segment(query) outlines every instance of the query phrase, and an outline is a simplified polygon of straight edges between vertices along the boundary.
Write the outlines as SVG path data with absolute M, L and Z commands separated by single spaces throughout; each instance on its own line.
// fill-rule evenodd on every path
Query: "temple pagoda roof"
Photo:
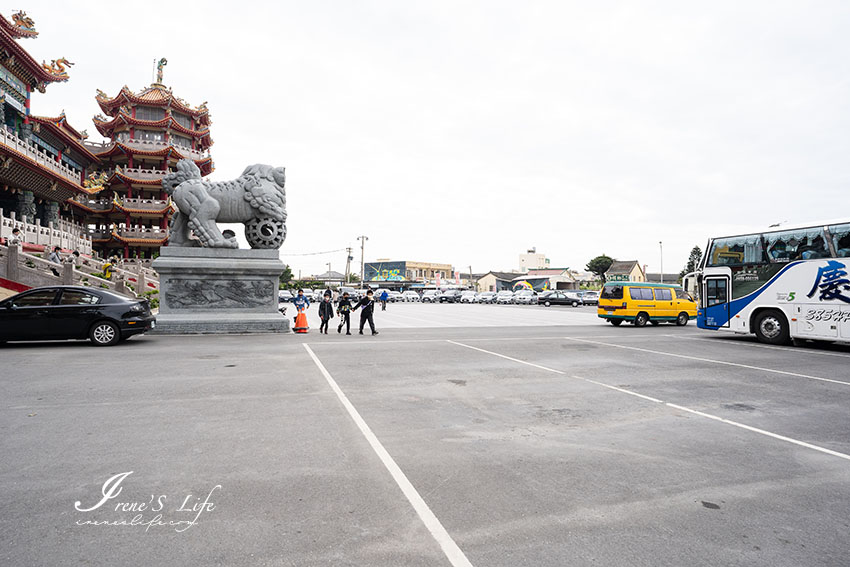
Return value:
M 111 98 L 102 91 L 98 90 L 96 99 L 103 112 L 110 116 L 115 116 L 122 106 L 144 105 L 149 106 L 168 107 L 191 116 L 203 124 L 210 125 L 209 112 L 204 101 L 199 107 L 192 107 L 187 102 L 173 94 L 172 90 L 159 83 L 155 83 L 136 94 L 125 85 L 115 97 Z
M 69 125 L 67 122 L 64 111 L 57 117 L 29 116 L 32 121 L 48 129 L 58 137 L 71 145 L 85 156 L 95 162 L 100 162 L 100 159 L 83 144 L 83 140 L 87 137 Z
M 116 127 L 121 125 L 136 126 L 155 128 L 167 128 L 180 133 L 194 137 L 202 141 L 206 139 L 207 143 L 207 147 L 212 145 L 212 141 L 210 135 L 210 129 L 208 126 L 200 130 L 193 130 L 183 126 L 173 118 L 170 113 L 160 120 L 145 120 L 134 118 L 129 114 L 120 108 L 118 112 L 110 121 L 99 115 L 93 118 L 93 122 L 98 130 L 104 137 L 111 138 Z
M 35 37 L 39 34 L 35 30 L 31 19 L 27 18 L 25 12 L 17 12 L 13 17 L 12 23 L 0 14 L 0 50 L 5 56 L 4 66 L 24 81 L 44 93 L 47 83 L 67 81 L 69 77 L 62 64 L 57 65 L 57 60 L 52 61 L 50 65 L 39 63 L 23 48 L 14 40 L 24 38 Z M 66 59 L 60 57 L 58 61 L 70 64 Z

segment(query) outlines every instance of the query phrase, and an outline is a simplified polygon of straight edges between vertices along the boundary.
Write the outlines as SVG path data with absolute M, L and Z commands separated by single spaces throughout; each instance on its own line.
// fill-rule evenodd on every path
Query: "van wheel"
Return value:
M 623 321 L 621 320 L 623 319 L 610 319 L 609 321 L 613 326 L 617 327 L 621 325 Z
M 634 325 L 637 327 L 644 327 L 648 323 L 649 319 L 648 315 L 644 312 L 639 312 L 636 316 L 634 320 Z
M 757 337 L 761 342 L 770 344 L 781 345 L 790 343 L 790 335 L 787 321 L 784 315 L 778 310 L 765 310 L 758 315 L 755 322 L 755 333 Z
M 117 326 L 113 323 L 109 321 L 99 321 L 93 325 L 90 331 L 89 336 L 92 343 L 97 346 L 110 346 L 116 344 L 120 339 L 120 332 Z
M 547 301 L 544 302 L 544 306 L 549 307 L 551 306 L 551 302 L 547 300 Z
M 689 318 L 688 314 L 684 312 L 683 312 L 678 315 L 678 316 L 676 320 L 676 325 L 679 326 L 684 326 L 688 324 Z

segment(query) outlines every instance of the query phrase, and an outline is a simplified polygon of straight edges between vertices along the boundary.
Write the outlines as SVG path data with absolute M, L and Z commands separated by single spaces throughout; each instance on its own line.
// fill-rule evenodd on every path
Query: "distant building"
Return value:
M 666 273 L 662 274 L 658 273 L 646 273 L 646 281 L 652 283 L 659 283 L 674 284 L 679 283 L 679 274 Z
M 409 261 L 397 261 L 381 260 L 379 261 L 366 263 L 364 267 L 366 282 L 401 282 L 434 283 L 438 278 L 442 282 L 455 277 L 451 264 L 444 264 Z
M 503 290 L 512 290 L 512 283 L 514 279 L 521 275 L 515 272 L 499 272 L 491 271 L 479 278 L 475 283 L 476 291 L 482 292 L 487 291 L 491 291 L 495 292 Z
M 646 282 L 646 276 L 640 265 L 637 261 L 618 261 L 616 259 L 605 273 L 605 279 L 609 282 L 623 281 Z
M 578 289 L 578 284 L 567 268 L 549 268 L 547 269 L 530 269 L 527 274 L 520 275 L 514 278 L 511 283 L 512 290 L 516 290 L 521 288 L 532 289 L 539 292 L 554 289 Z
M 312 279 L 316 281 L 320 281 L 328 286 L 343 285 L 345 281 L 345 277 L 344 274 L 334 271 L 327 271 L 327 272 L 314 276 Z
M 524 273 L 532 269 L 544 269 L 549 267 L 549 259 L 545 258 L 545 254 L 536 253 L 536 248 L 532 248 L 525 253 L 519 255 L 519 271 Z

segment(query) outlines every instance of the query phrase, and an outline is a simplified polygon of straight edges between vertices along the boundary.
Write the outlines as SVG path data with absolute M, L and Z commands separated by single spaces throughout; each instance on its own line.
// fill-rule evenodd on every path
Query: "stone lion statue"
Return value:
M 179 210 L 171 218 L 170 225 L 169 246 L 201 246 L 217 248 L 238 248 L 235 237 L 224 237 L 215 222 L 244 223 L 246 238 L 252 248 L 279 248 L 284 242 L 286 235 L 285 169 L 259 164 L 248 166 L 239 178 L 230 181 L 214 182 L 203 180 L 199 168 L 191 159 L 184 159 L 177 163 L 177 170 L 165 176 L 162 181 L 163 188 L 172 198 Z M 191 238 L 192 230 L 197 238 Z

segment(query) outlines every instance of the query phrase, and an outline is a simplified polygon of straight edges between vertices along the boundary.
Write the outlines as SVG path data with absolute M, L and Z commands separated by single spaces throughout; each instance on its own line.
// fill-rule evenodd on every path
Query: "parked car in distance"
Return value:
M 401 292 L 393 290 L 392 290 L 388 292 L 388 301 L 392 303 L 405 301 L 404 300 L 401 293 Z
M 292 292 L 288 290 L 278 290 L 278 302 L 280 303 L 291 302 L 294 298 Z
M 111 346 L 134 335 L 143 333 L 153 328 L 156 320 L 146 299 L 130 298 L 106 290 L 80 286 L 51 286 L 31 289 L 0 301 L 0 343 L 11 341 L 89 339 L 95 346 Z
M 340 286 L 339 291 L 339 298 L 341 298 L 345 292 L 349 293 L 349 299 L 354 305 L 354 302 L 359 300 L 358 291 L 351 287 Z
M 504 290 L 496 293 L 496 303 L 501 304 L 508 304 L 512 303 L 513 297 L 513 292 L 508 290 Z
M 585 291 L 581 293 L 581 297 L 583 304 L 590 305 L 598 305 L 599 296 L 599 292 L 595 291 Z
M 439 301 L 439 297 L 442 293 L 438 290 L 426 290 L 421 297 L 421 302 L 425 303 L 426 302 L 435 303 Z
M 449 290 L 443 291 L 439 297 L 439 303 L 457 303 L 461 301 L 462 294 L 460 290 L 456 290 L 451 289 Z
M 476 303 L 494 303 L 496 300 L 496 292 L 483 292 L 479 293 L 476 297 Z
M 420 302 L 420 297 L 418 293 L 411 290 L 409 290 L 402 293 L 403 301 L 410 302 Z
M 577 307 L 582 304 L 581 296 L 579 296 L 577 292 L 561 290 L 551 290 L 543 293 L 538 299 L 538 303 L 547 307 L 554 305 L 570 305 L 574 307 Z
M 538 301 L 538 296 L 534 291 L 530 290 L 521 290 L 514 293 L 513 299 L 513 303 L 520 304 L 536 304 Z
M 476 298 L 477 294 L 473 291 L 464 291 L 461 293 L 460 302 L 463 303 L 472 303 L 476 302 Z

